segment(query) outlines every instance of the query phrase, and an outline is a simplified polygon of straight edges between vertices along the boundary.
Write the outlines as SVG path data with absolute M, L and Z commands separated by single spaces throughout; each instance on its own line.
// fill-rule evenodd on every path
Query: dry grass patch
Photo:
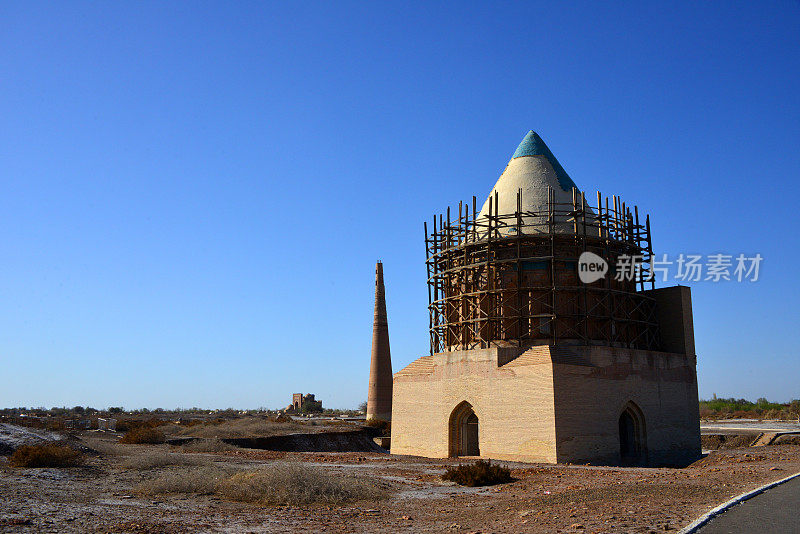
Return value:
M 182 449 L 187 452 L 206 453 L 219 453 L 236 450 L 239 448 L 227 443 L 216 437 L 209 439 L 198 439 L 181 446 Z
M 224 498 L 235 501 L 262 504 L 339 504 L 353 501 L 382 499 L 389 494 L 375 479 L 345 475 L 320 467 L 291 463 L 277 462 L 256 471 L 242 472 L 235 469 L 210 466 L 180 467 L 166 471 L 136 487 L 138 493 L 146 495 L 175 493 L 190 494 L 216 494 Z
M 264 504 L 309 504 L 314 503 L 337 504 L 351 501 L 380 499 L 386 497 L 386 491 L 373 480 L 333 472 L 321 467 L 279 462 L 270 465 L 258 471 L 238 473 L 221 482 L 216 490 L 224 497 L 236 501 Z
M 139 427 L 129 431 L 120 439 L 119 443 L 130 444 L 159 444 L 164 443 L 166 439 L 164 433 L 156 428 L 146 427 Z
M 32 468 L 53 467 L 69 467 L 82 464 L 84 459 L 82 454 L 66 445 L 53 443 L 52 444 L 30 445 L 23 445 L 16 449 L 9 458 L 9 465 L 16 467 L 28 467 Z
M 210 439 L 217 438 L 237 438 L 266 437 L 300 432 L 308 428 L 301 422 L 277 422 L 270 419 L 258 417 L 245 417 L 238 419 L 225 421 L 220 423 L 199 425 L 181 428 L 178 432 L 179 435 Z
M 230 477 L 235 472 L 230 469 L 225 469 L 215 466 L 198 466 L 194 467 L 184 467 L 167 471 L 154 478 L 140 484 L 135 488 L 138 493 L 149 495 L 173 493 L 192 494 L 210 494 L 214 492 L 222 481 Z
M 388 495 L 388 485 L 370 477 L 359 477 L 352 474 L 343 474 L 326 468 L 290 462 L 275 462 L 255 471 L 244 472 L 236 468 L 210 464 L 195 466 L 182 466 L 164 471 L 157 476 L 138 485 L 135 490 L 140 494 L 149 495 L 177 493 L 182 494 L 215 494 L 233 501 L 262 504 L 339 504 L 353 501 L 382 499 Z M 143 469 L 176 464 L 170 463 L 158 463 L 163 460 L 156 455 L 148 455 L 149 464 L 144 459 L 137 462 L 135 468 Z M 168 462 L 178 455 L 169 455 L 169 459 L 163 461 Z
M 125 469 L 146 470 L 161 467 L 172 466 L 203 465 L 208 463 L 199 458 L 186 456 L 179 454 L 171 453 L 164 451 L 155 451 L 131 457 L 126 460 L 122 465 Z
M 155 418 L 151 418 L 149 419 L 118 419 L 116 426 L 116 430 L 122 432 L 128 432 L 140 428 L 154 428 L 170 424 L 169 422 Z
M 85 436 L 81 438 L 82 443 L 91 449 L 98 452 L 103 456 L 110 457 L 125 455 L 127 451 L 125 447 L 120 447 L 118 438 L 99 438 L 92 436 Z

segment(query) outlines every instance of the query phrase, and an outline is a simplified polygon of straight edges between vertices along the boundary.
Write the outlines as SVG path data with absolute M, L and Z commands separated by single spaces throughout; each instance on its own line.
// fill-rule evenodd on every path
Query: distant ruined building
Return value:
M 292 412 L 297 413 L 311 411 L 322 411 L 322 401 L 315 400 L 315 394 L 310 394 L 294 393 L 293 396 L 292 403 L 284 410 L 287 412 Z
M 475 199 L 435 218 L 426 232 L 430 331 L 430 355 L 419 358 L 393 376 L 391 453 L 437 457 L 476 456 L 519 461 L 655 465 L 683 464 L 700 457 L 699 413 L 690 288 L 680 286 L 656 289 L 650 279 L 652 252 L 649 218 L 615 196 L 590 198 L 577 187 L 539 136 L 531 130 L 523 140 L 479 211 Z M 609 270 L 591 283 L 582 283 L 578 259 L 589 257 L 598 268 L 606 261 Z M 626 257 L 640 260 L 626 277 Z

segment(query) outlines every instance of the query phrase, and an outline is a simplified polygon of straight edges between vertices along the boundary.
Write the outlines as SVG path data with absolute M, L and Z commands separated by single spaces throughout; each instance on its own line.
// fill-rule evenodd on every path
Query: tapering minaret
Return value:
M 376 267 L 375 301 L 372 346 L 366 420 L 373 419 L 391 420 L 392 402 L 392 389 L 393 383 L 385 295 L 382 263 L 378 260 Z

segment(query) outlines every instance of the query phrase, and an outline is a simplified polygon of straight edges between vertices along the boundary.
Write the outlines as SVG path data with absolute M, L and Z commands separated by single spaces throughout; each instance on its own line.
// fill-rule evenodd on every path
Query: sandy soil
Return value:
M 470 532 L 662 532 L 680 529 L 701 513 L 739 493 L 800 471 L 800 444 L 716 451 L 685 469 L 619 468 L 511 463 L 516 482 L 487 488 L 465 488 L 441 482 L 439 477 L 445 468 L 457 462 L 371 453 L 294 453 L 242 450 L 216 454 L 191 454 L 218 465 L 248 469 L 288 460 L 320 465 L 334 473 L 356 473 L 390 489 L 389 499 L 334 506 L 266 506 L 229 502 L 212 495 L 174 494 L 145 497 L 134 492 L 135 485 L 173 466 L 144 470 L 123 469 L 125 458 L 166 446 L 118 445 L 104 448 L 104 454 L 91 457 L 85 466 L 61 469 L 22 469 L 9 467 L 0 458 L 0 532 L 152 532 L 175 533 L 206 532 Z

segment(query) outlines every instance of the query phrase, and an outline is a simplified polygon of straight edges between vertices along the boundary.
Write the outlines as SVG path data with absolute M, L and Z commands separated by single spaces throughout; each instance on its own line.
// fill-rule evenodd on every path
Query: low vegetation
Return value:
M 494 485 L 513 481 L 510 470 L 506 467 L 495 464 L 485 460 L 479 460 L 472 464 L 460 465 L 448 468 L 442 476 L 442 480 L 451 481 L 463 486 L 473 487 Z
M 330 472 L 324 468 L 292 463 L 277 462 L 256 471 L 238 472 L 214 466 L 173 469 L 139 485 L 136 491 L 147 495 L 174 493 L 216 494 L 229 500 L 262 504 L 291 504 L 295 505 L 316 503 L 333 504 L 362 500 L 372 500 L 385 497 L 387 492 L 370 479 Z
M 800 400 L 794 400 L 789 403 L 779 403 L 771 402 L 764 398 L 759 398 L 755 403 L 746 399 L 724 398 L 714 398 L 707 400 L 701 400 L 699 405 L 701 418 L 706 419 L 764 419 L 797 420 L 800 416 Z
M 386 492 L 369 479 L 335 473 L 320 467 L 306 466 L 299 464 L 278 462 L 258 471 L 237 473 L 220 484 L 218 491 L 223 497 L 236 501 L 266 504 L 291 504 L 295 505 L 316 503 L 337 504 L 353 501 L 383 498 Z
M 209 424 L 203 424 L 185 427 L 178 430 L 178 435 L 209 439 L 220 438 L 239 438 L 266 437 L 299 432 L 308 429 L 305 423 L 292 421 L 288 422 L 277 422 L 274 418 L 260 417 L 244 417 L 238 419 L 226 420 Z
M 185 444 L 181 447 L 185 452 L 204 453 L 218 453 L 231 451 L 239 449 L 235 446 L 227 443 L 216 437 L 209 439 L 197 439 Z
M 116 430 L 122 432 L 128 432 L 134 430 L 145 428 L 155 428 L 169 424 L 168 422 L 161 419 L 151 417 L 148 419 L 136 419 L 128 418 L 118 419 L 116 425 Z
M 173 469 L 160 474 L 156 477 L 139 484 L 136 488 L 137 492 L 146 495 L 177 493 L 182 494 L 210 494 L 214 493 L 219 484 L 231 476 L 233 471 L 215 466 L 197 466 Z
M 122 464 L 123 468 L 138 470 L 145 470 L 169 466 L 201 465 L 205 463 L 202 459 L 195 457 L 172 453 L 165 451 L 156 451 L 134 456 L 125 460 Z
M 48 467 L 69 467 L 79 465 L 83 463 L 83 455 L 79 452 L 66 445 L 54 443 L 49 444 L 33 445 L 25 445 L 21 446 L 14 451 L 9 458 L 9 465 L 16 467 L 41 468 Z
M 84 436 L 80 439 L 84 445 L 105 457 L 113 457 L 126 455 L 128 451 L 125 447 L 119 445 L 119 440 L 113 436 L 109 438 L 100 438 L 93 436 Z
M 163 432 L 157 428 L 145 427 L 138 427 L 129 431 L 120 439 L 120 443 L 131 444 L 160 444 L 165 442 L 166 438 Z

